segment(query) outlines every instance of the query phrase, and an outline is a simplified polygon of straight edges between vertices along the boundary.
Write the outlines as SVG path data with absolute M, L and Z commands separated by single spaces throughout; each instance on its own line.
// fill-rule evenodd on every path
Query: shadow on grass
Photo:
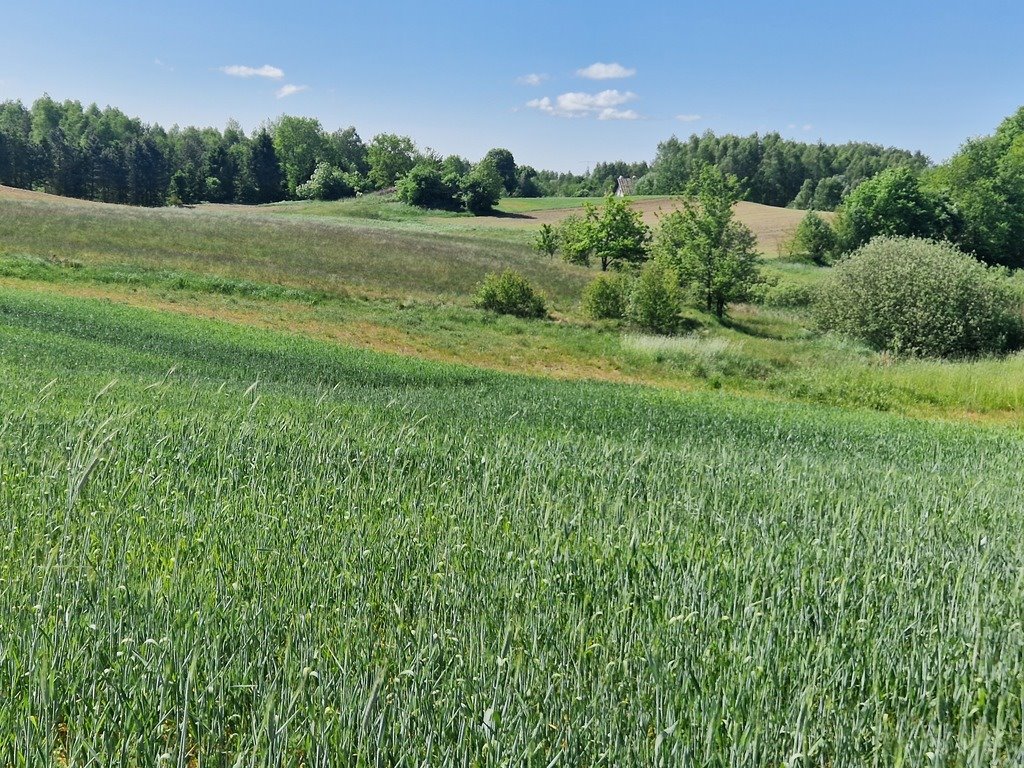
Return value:
M 772 323 L 767 323 L 754 319 L 738 318 L 727 316 L 718 320 L 719 324 L 723 327 L 751 337 L 769 340 L 783 341 L 792 340 L 794 336 L 793 328 Z
M 535 217 L 529 214 L 504 211 L 493 209 L 488 213 L 479 217 L 482 218 L 515 219 L 534 219 Z

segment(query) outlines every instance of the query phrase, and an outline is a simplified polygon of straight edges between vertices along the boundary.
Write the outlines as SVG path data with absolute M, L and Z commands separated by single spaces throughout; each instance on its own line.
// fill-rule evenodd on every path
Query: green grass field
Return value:
M 0 294 L 0 498 L 7 515 L 1 567 L 0 764 L 152 764 L 309 765 L 332 761 L 390 764 L 582 764 L 833 765 L 872 764 L 1013 765 L 1020 758 L 1022 718 L 1021 464 L 1024 442 L 1014 431 L 923 424 L 898 418 L 598 384 L 557 383 L 346 350 L 290 336 L 81 300 L 42 298 L 4 289 Z
M 1020 431 L 1024 357 L 957 363 L 890 360 L 850 343 L 818 335 L 799 310 L 740 307 L 725 325 L 693 313 L 694 333 L 669 340 L 581 319 L 575 302 L 592 273 L 539 258 L 509 235 L 446 234 L 430 221 L 303 211 L 144 211 L 0 198 L 0 506 L 6 518 L 0 552 L 0 766 L 406 765 L 1014 766 L 1024 758 L 1024 434 Z M 507 264 L 523 269 L 554 298 L 556 321 L 495 318 L 468 305 L 482 273 Z M 813 267 L 773 266 L 781 278 L 810 285 L 821 276 Z

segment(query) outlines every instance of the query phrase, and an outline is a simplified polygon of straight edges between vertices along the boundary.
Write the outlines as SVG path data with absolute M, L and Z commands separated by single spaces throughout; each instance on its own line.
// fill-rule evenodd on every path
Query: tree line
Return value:
M 0 103 L 0 183 L 100 201 L 152 206 L 203 201 L 251 204 L 290 199 L 332 199 L 394 187 L 417 168 L 413 181 L 406 186 L 405 198 L 432 207 L 486 210 L 494 194 L 527 197 L 554 196 L 601 196 L 614 192 L 619 176 L 638 179 L 636 194 L 681 194 L 706 164 L 738 179 L 741 200 L 830 211 L 862 181 L 885 169 L 902 165 L 918 173 L 929 165 L 924 155 L 862 143 L 841 145 L 807 144 L 785 140 L 777 134 L 742 137 L 708 133 L 681 141 L 674 137 L 660 144 L 654 162 L 600 162 L 583 174 L 548 171 L 517 164 L 509 150 L 495 149 L 476 165 L 457 155 L 442 157 L 428 149 L 421 151 L 410 137 L 384 133 L 364 143 L 354 126 L 328 133 L 316 119 L 283 116 L 248 134 L 233 120 L 224 129 L 150 125 L 112 108 L 42 97 L 26 108 L 19 100 Z
M 313 118 L 283 116 L 247 134 L 237 122 L 230 121 L 224 130 L 174 126 L 168 129 L 133 118 L 113 107 L 84 106 L 73 99 L 60 102 L 45 95 L 28 107 L 19 101 L 0 102 L 0 184 L 99 201 L 146 206 L 203 202 L 258 204 L 290 199 L 334 199 L 393 187 L 419 165 L 443 168 L 459 176 L 459 194 L 469 194 L 483 186 L 482 198 L 495 191 L 495 177 L 499 183 L 497 194 L 539 195 L 542 191 L 532 183 L 537 171 L 516 165 L 508 150 L 493 150 L 484 160 L 486 164 L 476 176 L 472 175 L 479 165 L 457 156 L 442 158 L 429 150 L 420 150 L 410 137 L 384 133 L 365 143 L 353 126 L 329 133 Z M 485 205 L 475 198 L 470 203 L 477 207 Z
M 823 210 L 832 210 L 858 185 L 888 168 L 907 167 L 917 174 L 929 166 L 928 158 L 920 153 L 861 142 L 838 145 L 819 143 L 803 143 L 782 138 L 778 133 L 742 137 L 733 135 L 718 136 L 709 131 L 701 135 L 693 135 L 686 141 L 673 137 L 659 145 L 650 172 L 639 180 L 635 193 L 660 195 L 681 194 L 704 166 L 710 165 L 738 180 L 740 199 L 773 206 Z

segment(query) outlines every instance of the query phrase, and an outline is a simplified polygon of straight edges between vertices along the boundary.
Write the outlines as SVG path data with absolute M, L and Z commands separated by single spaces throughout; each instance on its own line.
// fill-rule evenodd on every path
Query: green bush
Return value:
M 325 162 L 319 162 L 309 180 L 299 185 L 295 191 L 296 197 L 306 200 L 322 200 L 329 201 L 354 196 L 356 191 L 351 183 L 348 175 L 337 167 Z
M 458 189 L 445 182 L 441 171 L 429 164 L 424 163 L 416 166 L 405 176 L 398 181 L 396 191 L 397 198 L 408 204 L 424 208 L 454 210 L 461 208 L 461 202 L 458 198 Z
M 789 248 L 791 255 L 800 258 L 807 259 L 817 264 L 823 265 L 830 263 L 834 258 L 837 247 L 837 238 L 832 226 L 813 210 L 807 213 L 801 221 L 795 232 Z
M 491 163 L 481 162 L 463 179 L 461 187 L 462 202 L 467 210 L 475 215 L 482 215 L 490 213 L 501 197 L 504 188 L 502 179 Z
M 498 313 L 527 318 L 545 317 L 547 313 L 544 299 L 521 274 L 512 270 L 508 270 L 500 275 L 488 274 L 477 292 L 474 302 L 476 307 Z
M 785 279 L 773 278 L 767 278 L 753 288 L 751 297 L 754 303 L 771 308 L 804 308 L 809 307 L 813 304 L 816 294 L 815 286 L 805 283 L 800 283 Z
M 840 262 L 820 289 L 815 309 L 822 328 L 865 341 L 875 349 L 921 356 L 960 357 L 1002 352 L 1019 344 L 1022 330 L 1021 300 L 1003 271 L 987 267 L 950 244 L 918 239 L 878 237 Z
M 681 305 L 681 297 L 677 275 L 674 271 L 652 260 L 644 266 L 632 290 L 628 315 L 630 320 L 640 329 L 657 334 L 670 334 L 677 330 Z
M 585 288 L 582 299 L 582 309 L 585 315 L 594 319 L 621 319 L 625 317 L 628 308 L 629 292 L 629 280 L 624 274 L 606 273 L 599 276 Z

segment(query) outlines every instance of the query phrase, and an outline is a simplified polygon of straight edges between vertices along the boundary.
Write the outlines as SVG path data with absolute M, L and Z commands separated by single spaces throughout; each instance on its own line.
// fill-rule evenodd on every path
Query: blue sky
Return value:
M 658 141 L 710 129 L 718 133 L 779 132 L 793 138 L 834 142 L 861 140 L 921 150 L 937 161 L 946 158 L 969 136 L 986 134 L 1024 102 L 1024 3 L 979 0 L 971 4 L 909 1 L 716 3 L 710 2 L 490 2 L 486 0 L 356 2 L 166 2 L 7 0 L 0 14 L 7 32 L 0 50 L 0 99 L 31 101 L 42 94 L 115 106 L 148 122 L 222 126 L 233 116 L 248 130 L 283 113 L 317 117 L 329 130 L 354 124 L 365 140 L 382 131 L 409 134 L 420 146 L 477 159 L 491 146 L 507 146 L 520 162 L 543 168 L 580 171 L 601 160 L 653 158 Z

